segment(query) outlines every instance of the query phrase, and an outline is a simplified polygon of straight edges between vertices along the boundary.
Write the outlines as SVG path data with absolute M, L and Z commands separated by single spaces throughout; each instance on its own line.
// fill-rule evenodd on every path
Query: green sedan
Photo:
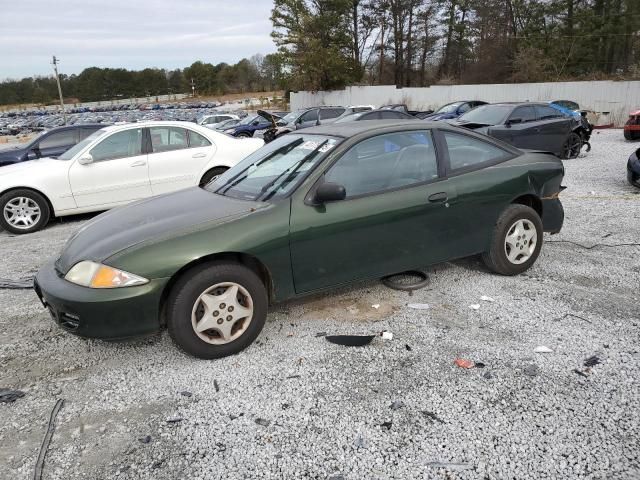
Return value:
M 366 279 L 370 279 L 480 253 L 490 270 L 512 276 L 526 270 L 536 261 L 543 243 L 543 232 L 559 232 L 565 216 L 558 196 L 565 169 L 559 159 L 545 152 L 524 152 L 500 141 L 443 123 L 377 121 L 316 127 L 288 134 L 262 148 L 205 186 L 187 189 L 115 209 L 94 218 L 70 239 L 59 257 L 40 269 L 33 286 L 59 326 L 77 335 L 94 338 L 117 339 L 153 333 L 166 325 L 175 343 L 192 356 L 209 359 L 235 354 L 250 345 L 264 327 L 269 304 Z

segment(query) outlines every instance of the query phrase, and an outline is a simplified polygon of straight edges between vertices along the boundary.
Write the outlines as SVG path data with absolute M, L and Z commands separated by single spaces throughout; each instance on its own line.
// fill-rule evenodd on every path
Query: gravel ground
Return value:
M 55 399 L 65 399 L 45 464 L 43 479 L 251 479 L 255 478 L 374 479 L 570 479 L 640 479 L 640 312 L 640 247 L 634 246 L 585 248 L 561 241 L 578 242 L 584 246 L 640 242 L 640 194 L 625 181 L 625 162 L 633 148 L 617 129 L 593 135 L 593 151 L 566 163 L 565 226 L 561 234 L 548 238 L 537 264 L 525 274 L 511 279 L 489 274 L 476 257 L 431 267 L 432 285 L 411 295 L 391 290 L 373 282 L 275 306 L 257 343 L 239 355 L 216 361 L 195 360 L 177 351 L 166 333 L 130 343 L 108 343 L 78 339 L 56 328 L 31 291 L 0 291 L 0 387 L 21 388 L 27 395 L 10 404 L 0 404 L 0 478 L 30 479 Z M 19 238 L 0 232 L 3 256 L 0 277 L 19 278 L 31 275 L 87 219 L 86 215 L 56 224 L 42 232 Z M 379 338 L 365 348 L 349 348 L 330 344 L 316 333 L 375 333 L 386 329 L 394 334 L 392 341 Z M 453 365 L 457 356 L 486 364 L 484 368 L 465 369 Z M 588 369 L 582 362 L 595 354 L 602 362 Z M 407 303 L 429 303 L 429 310 L 408 309 Z M 533 353 L 537 346 L 548 346 L 553 353 Z M 493 297 L 494 302 L 480 301 L 482 295 Z

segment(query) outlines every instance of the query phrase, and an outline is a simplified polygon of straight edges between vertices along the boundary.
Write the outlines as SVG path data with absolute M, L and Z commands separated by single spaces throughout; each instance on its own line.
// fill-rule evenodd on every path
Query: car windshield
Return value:
M 247 116 L 241 120 L 238 124 L 241 125 L 246 125 L 250 124 L 255 120 L 261 120 L 259 119 L 263 118 L 258 115 L 253 115 L 255 116 Z
M 495 125 L 502 124 L 514 107 L 510 105 L 485 105 L 476 108 L 462 115 L 459 119 L 460 122 L 478 123 L 488 125 Z
M 74 146 L 62 154 L 57 157 L 58 160 L 68 160 L 72 159 L 75 155 L 81 151 L 92 142 L 96 139 L 100 137 L 105 133 L 104 129 L 99 129 L 101 130 L 97 130 Z
M 301 112 L 297 111 L 296 111 L 288 113 L 286 116 L 283 117 L 281 121 L 286 123 L 290 123 L 296 120 L 296 118 L 300 116 Z
M 204 187 L 211 192 L 235 198 L 246 200 L 267 200 L 271 198 L 284 196 L 292 190 L 297 182 L 309 172 L 340 142 L 339 138 L 329 136 L 306 134 L 288 134 L 277 139 L 255 152 Z
M 463 102 L 454 102 L 456 103 L 451 103 L 443 106 L 434 113 L 455 113 L 460 106 L 461 106 Z

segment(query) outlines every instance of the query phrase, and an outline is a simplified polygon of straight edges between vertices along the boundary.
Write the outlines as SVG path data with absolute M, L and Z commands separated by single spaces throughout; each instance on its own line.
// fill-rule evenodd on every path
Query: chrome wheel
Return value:
M 207 343 L 215 345 L 221 345 L 229 343 L 239 338 L 245 333 L 251 322 L 254 310 L 253 299 L 247 290 L 240 285 L 232 282 L 226 282 L 217 284 L 209 288 L 200 295 L 193 306 L 191 320 L 194 331 L 199 338 Z
M 4 218 L 7 223 L 16 229 L 25 230 L 30 228 L 37 224 L 40 219 L 42 214 L 39 206 L 33 199 L 26 197 L 15 197 L 7 202 L 4 207 L 3 212 Z
M 532 256 L 535 251 L 537 243 L 537 231 L 535 225 L 530 221 L 526 219 L 519 219 L 509 229 L 505 238 L 504 247 L 507 258 L 511 263 L 517 265 L 525 263 Z

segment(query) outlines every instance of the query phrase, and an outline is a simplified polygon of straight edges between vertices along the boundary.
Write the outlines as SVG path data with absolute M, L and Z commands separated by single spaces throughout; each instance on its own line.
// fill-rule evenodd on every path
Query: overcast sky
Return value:
M 60 60 L 59 71 L 66 74 L 78 73 L 90 66 L 142 69 L 146 67 L 183 68 L 198 60 L 215 64 L 222 62 L 233 63 L 257 53 L 267 54 L 276 50 L 270 36 L 271 24 L 269 19 L 273 0 L 0 0 L 0 79 L 52 74 L 51 56 L 55 54 Z

